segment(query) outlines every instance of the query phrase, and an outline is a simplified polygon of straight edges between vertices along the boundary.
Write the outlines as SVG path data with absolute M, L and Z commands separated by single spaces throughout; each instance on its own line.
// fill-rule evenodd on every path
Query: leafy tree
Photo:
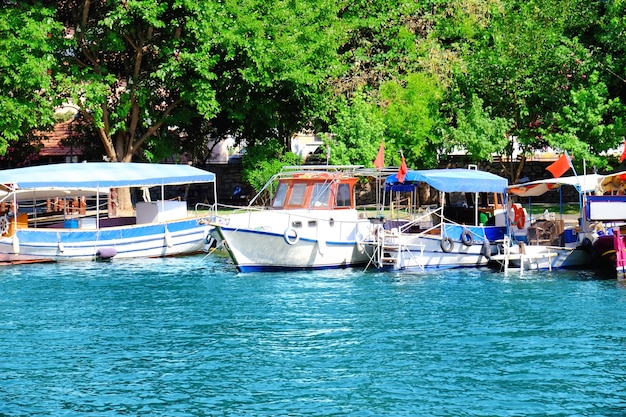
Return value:
M 222 28 L 221 59 L 216 68 L 218 76 L 216 83 L 221 110 L 214 121 L 221 136 L 227 134 L 251 144 L 269 138 L 277 139 L 289 151 L 291 136 L 305 127 L 310 127 L 317 115 L 324 112 L 326 107 L 326 80 L 340 73 L 337 56 L 340 33 L 336 29 L 338 4 L 328 0 L 306 0 L 295 2 L 287 2 L 259 0 L 224 1 L 225 11 L 232 17 L 227 27 Z
M 384 134 L 397 147 L 402 150 L 408 163 L 416 167 L 432 167 L 437 164 L 438 150 L 441 144 L 441 136 L 437 134 L 436 128 L 441 125 L 439 110 L 444 91 L 438 84 L 435 78 L 423 73 L 416 73 L 408 75 L 403 84 L 396 81 L 389 81 L 382 84 L 380 90 L 382 107 L 386 129 Z
M 65 25 L 64 37 L 58 49 L 61 66 L 55 77 L 58 92 L 76 106 L 83 118 L 94 126 L 110 160 L 122 162 L 129 161 L 138 155 L 143 144 L 161 130 L 185 120 L 192 114 L 189 110 L 210 117 L 214 116 L 218 107 L 211 82 L 216 76 L 211 70 L 216 59 L 211 50 L 215 32 L 209 24 L 215 8 L 211 2 L 202 5 L 189 1 L 156 2 L 143 0 L 115 2 L 98 2 L 65 0 L 57 3 L 58 17 Z
M 3 2 L 0 11 L 0 48 L 3 52 L 0 58 L 0 105 L 2 112 L 0 119 L 0 155 L 4 155 L 10 147 L 25 148 L 17 142 L 22 138 L 33 139 L 33 130 L 50 130 L 54 121 L 53 115 L 56 102 L 52 90 L 51 73 L 55 66 L 54 55 L 54 45 L 50 42 L 51 38 L 59 35 L 62 27 L 54 20 L 54 10 L 36 3 L 26 2 Z M 15 160 L 17 164 L 25 161 Z
M 446 131 L 447 147 L 443 148 L 451 152 L 456 146 L 466 150 L 471 156 L 477 160 L 482 160 L 493 161 L 493 154 L 498 154 L 510 144 L 507 135 L 511 127 L 511 122 L 503 118 L 495 117 L 491 117 L 488 110 L 483 107 L 483 102 L 478 96 L 474 95 L 468 109 L 458 109 L 455 115 L 455 126 L 450 126 Z
M 509 172 L 511 179 L 517 180 L 527 154 L 559 144 L 555 136 L 546 136 L 546 132 L 562 130 L 557 124 L 563 120 L 557 117 L 561 109 L 571 104 L 572 96 L 570 91 L 586 87 L 593 81 L 588 76 L 598 65 L 590 57 L 588 49 L 568 32 L 574 27 L 574 18 L 580 9 L 589 7 L 588 3 L 582 4 L 577 0 L 555 3 L 511 0 L 503 3 L 504 7 L 501 13 L 494 15 L 489 26 L 474 43 L 466 45 L 464 54 L 467 70 L 458 72 L 456 78 L 461 96 L 471 97 L 475 94 L 482 99 L 493 116 L 511 120 L 512 124 L 507 136 L 521 147 L 521 161 L 514 172 Z M 595 136 L 586 134 L 579 130 L 576 140 L 582 144 L 569 144 L 576 149 L 583 149 L 584 140 L 593 140 Z M 509 156 L 513 151 L 512 146 L 508 146 Z
M 336 122 L 330 127 L 334 135 L 324 141 L 331 147 L 330 163 L 342 165 L 359 164 L 366 166 L 372 166 L 381 142 L 385 139 L 386 153 L 386 160 L 391 161 L 390 155 L 393 148 L 391 142 L 384 138 L 385 128 L 382 112 L 378 105 L 361 92 L 356 92 L 349 100 L 337 101 Z
M 624 125 L 624 106 L 618 98 L 609 99 L 606 85 L 599 80 L 598 73 L 595 72 L 589 75 L 590 81 L 588 86 L 582 86 L 570 92 L 571 98 L 570 103 L 554 113 L 551 119 L 555 121 L 555 128 L 546 130 L 546 140 L 555 148 L 567 150 L 583 159 L 592 166 L 606 168 L 609 164 L 606 158 L 601 156 L 603 152 L 616 147 L 616 143 L 626 134 L 626 129 Z
M 265 142 L 252 145 L 246 148 L 245 154 L 242 160 L 242 179 L 252 186 L 258 193 L 264 187 L 271 177 L 280 172 L 283 166 L 298 165 L 302 163 L 302 159 L 297 155 L 291 152 L 285 152 L 283 145 L 276 138 Z M 265 201 L 259 201 L 256 203 L 264 204 L 268 202 L 271 196 L 268 189 L 262 197 Z

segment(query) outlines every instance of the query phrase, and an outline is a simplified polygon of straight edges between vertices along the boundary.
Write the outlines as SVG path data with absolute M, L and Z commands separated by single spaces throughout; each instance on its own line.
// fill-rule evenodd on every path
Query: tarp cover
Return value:
M 155 186 L 214 182 L 216 174 L 187 165 L 138 163 L 122 163 L 88 162 L 86 163 L 77 163 L 55 164 L 20 168 L 5 170 L 0 170 L 0 183 L 19 190 L 44 188 L 51 189 L 72 189 L 130 187 L 148 187 Z
M 563 185 L 567 185 L 575 187 L 581 192 L 585 193 L 594 191 L 598 188 L 599 182 L 603 177 L 597 174 L 587 174 L 589 175 L 572 176 L 552 178 L 513 185 L 509 187 L 508 192 L 519 196 L 528 197 L 539 196 L 551 190 L 557 189 Z
M 410 170 L 407 172 L 404 183 L 398 183 L 396 174 L 387 177 L 385 182 L 388 188 L 394 189 L 395 184 L 406 184 L 423 182 L 440 191 L 445 192 L 485 192 L 504 193 L 508 185 L 507 179 L 494 174 L 473 169 L 456 168 L 454 169 Z

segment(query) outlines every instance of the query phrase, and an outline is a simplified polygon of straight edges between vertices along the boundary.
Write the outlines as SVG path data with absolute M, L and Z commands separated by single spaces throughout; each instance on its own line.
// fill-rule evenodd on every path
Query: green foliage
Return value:
M 54 45 L 50 40 L 60 34 L 61 25 L 54 20 L 54 10 L 37 4 L 31 5 L 27 3 L 17 2 L 18 4 L 0 8 L 0 48 L 2 52 L 0 59 L 0 107 L 2 111 L 0 118 L 0 154 L 5 154 L 10 143 L 14 143 L 27 136 L 34 129 L 44 130 L 50 129 L 53 123 L 53 114 L 55 98 L 51 90 L 51 76 L 56 66 L 53 57 Z
M 447 143 L 466 150 L 476 160 L 484 160 L 493 161 L 493 154 L 502 154 L 509 143 L 507 135 L 511 127 L 511 122 L 503 118 L 494 117 L 490 117 L 488 109 L 483 108 L 483 101 L 478 97 L 474 95 L 471 100 L 470 107 L 466 109 L 458 109 L 456 113 L 456 121 L 455 126 L 447 128 Z M 448 151 L 453 151 L 451 146 Z
M 389 81 L 381 85 L 380 91 L 382 107 L 386 129 L 385 135 L 397 148 L 402 150 L 408 164 L 414 167 L 432 167 L 436 165 L 438 155 L 436 150 L 440 144 L 441 139 L 436 135 L 435 128 L 441 124 L 439 109 L 443 95 L 443 91 L 435 78 L 423 73 L 416 73 L 408 75 L 403 84 L 395 81 Z M 393 159 L 399 166 L 400 161 L 399 156 Z
M 325 141 L 331 146 L 331 163 L 372 165 L 380 143 L 384 140 L 386 165 L 399 165 L 401 149 L 411 167 L 434 167 L 449 150 L 462 147 L 477 159 L 490 159 L 493 154 L 513 153 L 512 143 L 504 138 L 515 138 L 523 156 L 551 147 L 610 170 L 610 162 L 597 156 L 623 143 L 626 94 L 625 0 L 586 2 L 579 0 L 427 0 L 418 2 L 358 0 L 346 3 L 327 0 L 274 1 L 256 0 L 183 0 L 161 1 L 146 0 L 89 2 L 64 1 L 54 2 L 4 2 L 0 15 L 0 106 L 0 155 L 10 145 L 16 150 L 19 139 L 32 140 L 26 133 L 51 127 L 53 106 L 67 100 L 79 108 L 83 122 L 90 125 L 81 141 L 88 148 L 91 140 L 94 156 L 104 151 L 112 160 L 127 161 L 137 156 L 157 160 L 166 153 L 186 151 L 201 160 L 208 153 L 205 140 L 231 137 L 250 146 L 243 163 L 250 181 L 260 187 L 281 164 L 299 162 L 289 153 L 291 136 L 302 129 L 327 134 Z M 164 133 L 173 129 L 182 134 L 175 139 Z
M 589 85 L 580 87 L 570 92 L 571 97 L 570 103 L 554 113 L 553 118 L 558 129 L 551 129 L 545 133 L 548 143 L 554 148 L 566 150 L 580 161 L 584 160 L 589 164 L 601 169 L 610 168 L 609 161 L 600 154 L 614 147 L 626 134 L 623 118 L 625 107 L 618 99 L 609 99 L 606 85 L 599 80 L 598 73 L 594 72 L 589 77 Z
M 242 159 L 242 178 L 258 192 L 270 180 L 272 176 L 280 172 L 283 166 L 298 165 L 302 163 L 302 159 L 297 155 L 291 152 L 285 152 L 283 146 L 279 141 L 274 139 L 261 144 L 259 143 L 246 147 L 244 155 Z M 269 198 L 268 194 L 265 198 Z
M 376 156 L 381 142 L 384 138 L 385 126 L 381 109 L 361 92 L 357 92 L 347 101 L 337 101 L 336 122 L 331 127 L 332 137 L 325 140 L 331 147 L 330 163 L 340 165 L 358 164 L 371 167 Z M 386 163 L 389 159 L 390 153 L 386 152 Z M 386 141 L 385 146 L 389 148 L 392 144 Z

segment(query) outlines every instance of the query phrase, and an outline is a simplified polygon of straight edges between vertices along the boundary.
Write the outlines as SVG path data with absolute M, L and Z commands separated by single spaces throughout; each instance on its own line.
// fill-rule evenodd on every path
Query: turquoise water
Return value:
M 0 277 L 0 416 L 557 416 L 626 416 L 626 319 L 626 286 L 587 272 L 496 273 L 485 270 L 465 270 L 434 273 L 385 273 L 350 270 L 264 274 L 238 274 L 225 256 L 195 257 L 100 263 L 34 265 L 2 268 Z

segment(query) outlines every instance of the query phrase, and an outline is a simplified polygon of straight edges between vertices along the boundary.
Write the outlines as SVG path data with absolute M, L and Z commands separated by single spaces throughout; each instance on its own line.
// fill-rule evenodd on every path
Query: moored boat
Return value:
M 185 188 L 193 184 L 200 184 L 207 196 L 216 196 L 215 174 L 187 165 L 135 163 L 111 163 L 97 162 L 58 164 L 28 167 L 0 171 L 0 210 L 5 209 L 0 216 L 0 252 L 3 262 L 38 261 L 73 261 L 185 255 L 207 250 L 208 222 L 213 205 L 195 213 L 189 209 L 184 199 L 167 199 L 165 193 L 169 186 L 181 187 L 183 196 Z M 134 212 L 127 216 L 117 215 L 115 194 L 125 188 L 139 188 L 144 201 L 136 201 Z M 152 202 L 151 190 L 158 199 Z
M 599 182 L 597 195 L 589 195 L 585 202 L 585 215 L 587 219 L 595 224 L 596 235 L 593 241 L 593 249 L 600 267 L 608 269 L 620 280 L 626 280 L 626 172 L 624 171 L 603 176 Z
M 408 170 L 401 182 L 396 174 L 388 176 L 385 181 L 385 195 L 389 195 L 389 215 L 381 221 L 374 239 L 367 242 L 373 248 L 375 265 L 380 268 L 428 270 L 432 269 L 486 266 L 494 251 L 491 243 L 505 238 L 506 222 L 503 196 L 508 183 L 506 179 L 497 175 L 479 170 L 472 165 L 469 169 L 460 168 L 452 169 Z M 419 189 L 424 186 L 437 191 L 439 195 L 434 204 L 419 199 Z M 403 198 L 408 203 L 400 212 L 397 202 Z
M 360 176 L 358 166 L 300 166 L 296 167 L 284 167 L 282 171 L 271 179 L 256 197 L 252 199 L 248 207 L 235 209 L 233 212 L 216 217 L 211 234 L 227 251 L 240 272 L 340 268 L 367 265 L 371 255 L 362 241 L 370 234 L 372 226 L 367 216 L 356 209 L 355 186 Z M 269 206 L 257 206 L 256 202 L 271 189 L 273 197 Z
M 589 194 L 596 190 L 600 176 L 596 174 L 571 176 L 539 180 L 510 186 L 507 190 L 508 211 L 510 223 L 509 244 L 498 245 L 499 253 L 492 257 L 492 261 L 497 263 L 499 267 L 506 269 L 510 267 L 525 270 L 546 270 L 566 268 L 583 268 L 591 265 L 593 261 L 592 242 L 596 238 L 594 226 L 583 214 L 582 204 Z M 546 211 L 537 217 L 527 214 L 532 212 L 532 198 L 541 196 L 548 192 L 559 193 L 558 213 Z M 563 187 L 573 187 L 576 192 L 579 209 L 576 215 L 563 215 Z M 527 205 L 512 202 L 515 198 L 526 199 Z

